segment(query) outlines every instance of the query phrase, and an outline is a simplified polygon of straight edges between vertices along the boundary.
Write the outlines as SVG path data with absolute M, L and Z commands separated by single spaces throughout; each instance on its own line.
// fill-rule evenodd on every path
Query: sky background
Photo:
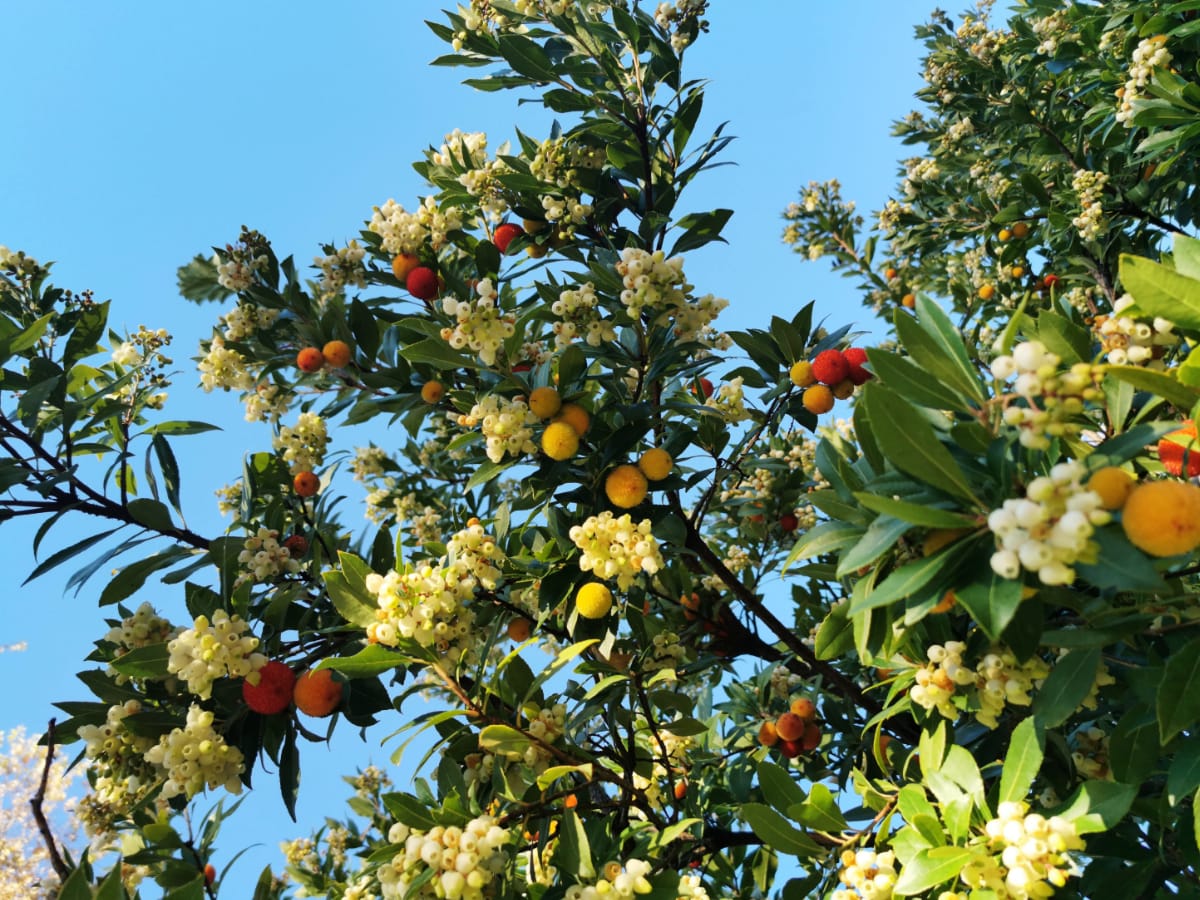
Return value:
M 0 243 L 55 263 L 53 282 L 111 300 L 110 328 L 165 327 L 173 334 L 177 368 L 166 417 L 219 422 L 225 431 L 173 441 L 183 474 L 183 504 L 191 529 L 213 537 L 225 529 L 211 492 L 238 477 L 244 451 L 270 447 L 267 426 L 247 426 L 235 397 L 202 393 L 190 356 L 228 305 L 192 305 L 177 296 L 175 270 L 198 252 L 235 240 L 243 223 L 268 235 L 280 257 L 293 253 L 302 268 L 326 241 L 341 245 L 358 233 L 373 208 L 391 197 L 410 209 L 425 191 L 410 164 L 453 129 L 488 132 L 490 149 L 515 136 L 512 126 L 545 137 L 552 117 L 537 104 L 518 105 L 516 94 L 482 94 L 458 83 L 473 72 L 426 65 L 445 49 L 421 22 L 441 19 L 438 2 L 417 0 L 340 7 L 310 2 L 163 4 L 41 1 L 6 5 L 6 49 L 0 60 L 5 128 L 0 147 Z M 921 49 L 911 31 L 933 9 L 929 0 L 857 0 L 821 4 L 791 0 L 718 1 L 708 15 L 713 30 L 686 53 L 685 76 L 710 80 L 699 133 L 728 119 L 728 165 L 698 180 L 679 211 L 728 207 L 737 212 L 725 230 L 729 245 L 712 245 L 688 258 L 687 273 L 698 290 L 731 300 L 719 323 L 725 329 L 763 326 L 771 314 L 790 316 L 810 299 L 830 321 L 870 326 L 851 284 L 796 256 L 781 242 L 781 211 L 807 181 L 834 178 L 867 214 L 887 200 L 906 149 L 889 136 L 890 124 L 914 107 Z M 73 675 L 106 627 L 94 600 L 105 583 L 103 573 L 76 595 L 63 590 L 71 565 L 21 587 L 34 562 L 29 548 L 37 522 L 5 522 L 0 541 L 0 646 L 26 640 L 26 651 L 0 653 L 0 682 L 11 686 L 0 705 L 0 732 L 20 724 L 42 731 L 56 700 L 90 699 Z M 337 777 L 369 761 L 385 764 L 394 744 L 379 748 L 389 724 L 362 742 L 348 732 L 332 747 L 305 745 L 298 826 L 288 821 L 269 777 L 219 841 L 218 869 L 246 844 L 261 843 L 228 872 L 223 896 L 242 897 L 264 865 L 281 866 L 278 841 L 307 833 L 327 813 L 340 816 L 348 790 Z M 151 581 L 130 603 L 148 600 L 181 622 L 182 591 Z M 43 544 L 43 556 L 90 533 L 96 521 L 58 527 Z M 349 449 L 354 442 L 334 434 L 334 449 Z M 356 503 L 362 492 L 352 483 L 346 491 Z

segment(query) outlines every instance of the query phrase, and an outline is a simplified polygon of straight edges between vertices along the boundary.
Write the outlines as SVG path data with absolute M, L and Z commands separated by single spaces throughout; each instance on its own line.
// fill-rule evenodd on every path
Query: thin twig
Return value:
M 61 855 L 56 841 L 43 811 L 43 803 L 47 788 L 50 771 L 54 756 L 56 719 L 50 718 L 46 736 L 47 750 L 42 774 L 37 792 L 29 801 L 32 812 L 40 833 L 47 848 L 53 868 L 60 879 L 65 881 L 71 872 Z

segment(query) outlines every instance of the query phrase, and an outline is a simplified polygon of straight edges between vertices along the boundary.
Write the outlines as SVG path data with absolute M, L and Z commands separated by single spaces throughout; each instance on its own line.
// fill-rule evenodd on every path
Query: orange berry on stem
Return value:
M 1121 519 L 1123 530 L 1132 544 L 1151 556 L 1166 557 L 1193 552 L 1200 544 L 1200 487 L 1188 482 L 1165 480 L 1144 483 L 1134 488 L 1123 506 Z
M 576 403 L 566 403 L 561 406 L 558 414 L 553 421 L 558 422 L 566 422 L 575 430 L 578 436 L 582 437 L 588 430 L 590 426 L 590 416 L 586 409 Z
M 341 702 L 343 691 L 342 683 L 335 680 L 331 669 L 322 669 L 305 672 L 296 679 L 293 691 L 293 699 L 297 708 L 307 715 L 319 718 L 326 717 L 332 714 Z
M 815 704 L 810 698 L 804 697 L 800 697 L 793 700 L 790 705 L 790 711 L 794 714 L 805 720 L 810 720 L 816 717 L 816 708 Z
M 415 254 L 407 253 L 402 253 L 393 258 L 392 263 L 392 270 L 396 279 L 401 282 L 405 282 L 410 272 L 420 265 L 420 260 Z
M 207 863 L 204 868 L 204 878 L 206 886 L 211 887 L 215 882 L 217 873 L 215 867 L 212 863 Z
M 911 293 L 906 293 L 901 300 L 901 305 L 910 309 L 915 307 L 915 295 Z
M 647 495 L 648 485 L 645 475 L 635 465 L 624 464 L 611 471 L 605 480 L 604 486 L 605 494 L 613 505 L 623 509 L 635 507 L 641 503 Z
M 445 394 L 445 388 L 439 381 L 431 380 L 423 385 L 421 389 L 421 398 L 428 404 L 433 405 L 439 402 Z
M 349 363 L 352 357 L 352 350 L 346 342 L 335 339 L 326 343 L 321 351 L 326 363 L 334 368 L 343 368 Z
M 323 367 L 325 360 L 321 350 L 315 347 L 306 347 L 297 352 L 296 363 L 297 366 L 302 372 L 311 374 L 318 371 Z
M 847 399 L 853 395 L 855 388 L 855 383 L 852 379 L 848 378 L 830 387 L 831 392 L 835 399 L 842 400 Z
M 821 415 L 830 411 L 834 406 L 835 398 L 830 388 L 824 385 L 813 385 L 805 390 L 802 396 L 802 403 L 806 410 L 816 415 Z
M 293 487 L 296 494 L 303 498 L 311 497 L 318 492 L 320 484 L 318 477 L 312 472 L 305 471 L 295 474 L 293 481 Z
M 519 643 L 525 641 L 530 637 L 532 630 L 532 622 L 526 618 L 522 617 L 510 620 L 507 627 L 507 633 L 509 638 L 514 641 Z
M 681 801 L 686 797 L 688 786 L 686 780 L 682 779 L 674 783 L 673 793 L 676 800 Z
M 778 717 L 775 723 L 776 731 L 781 740 L 788 741 L 800 740 L 804 736 L 805 720 L 790 711 Z
M 302 535 L 294 534 L 283 540 L 283 545 L 289 552 L 290 557 L 294 559 L 304 556 L 308 552 L 309 546 L 308 540 Z
M 758 740 L 761 745 L 769 747 L 778 743 L 779 739 L 774 723 L 770 721 L 764 721 L 760 727 L 758 734 Z

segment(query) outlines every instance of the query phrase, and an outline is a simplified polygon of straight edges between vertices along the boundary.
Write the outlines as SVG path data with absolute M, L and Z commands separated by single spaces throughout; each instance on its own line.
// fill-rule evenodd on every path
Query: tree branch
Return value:
M 37 791 L 29 801 L 32 813 L 47 849 L 52 866 L 60 879 L 65 881 L 71 872 L 61 855 L 58 845 L 43 811 L 43 803 L 47 789 L 49 776 L 54 756 L 56 719 L 50 718 L 46 735 L 47 749 L 40 783 Z

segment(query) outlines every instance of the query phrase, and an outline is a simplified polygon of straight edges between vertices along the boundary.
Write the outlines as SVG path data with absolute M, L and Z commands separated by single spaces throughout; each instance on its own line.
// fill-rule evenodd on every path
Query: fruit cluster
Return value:
M 796 387 L 803 388 L 802 403 L 807 410 L 815 415 L 827 413 L 832 409 L 836 400 L 846 399 L 853 395 L 856 388 L 872 378 L 873 374 L 865 368 L 868 356 L 863 348 L 851 347 L 845 350 L 829 349 L 820 352 L 811 360 L 800 360 L 793 364 L 789 372 L 791 381 Z
M 765 746 L 776 747 L 785 758 L 792 759 L 816 749 L 820 745 L 822 734 L 816 719 L 817 710 L 812 700 L 806 697 L 792 699 L 788 711 L 774 719 L 765 721 L 761 724 L 758 737 L 759 742 Z

